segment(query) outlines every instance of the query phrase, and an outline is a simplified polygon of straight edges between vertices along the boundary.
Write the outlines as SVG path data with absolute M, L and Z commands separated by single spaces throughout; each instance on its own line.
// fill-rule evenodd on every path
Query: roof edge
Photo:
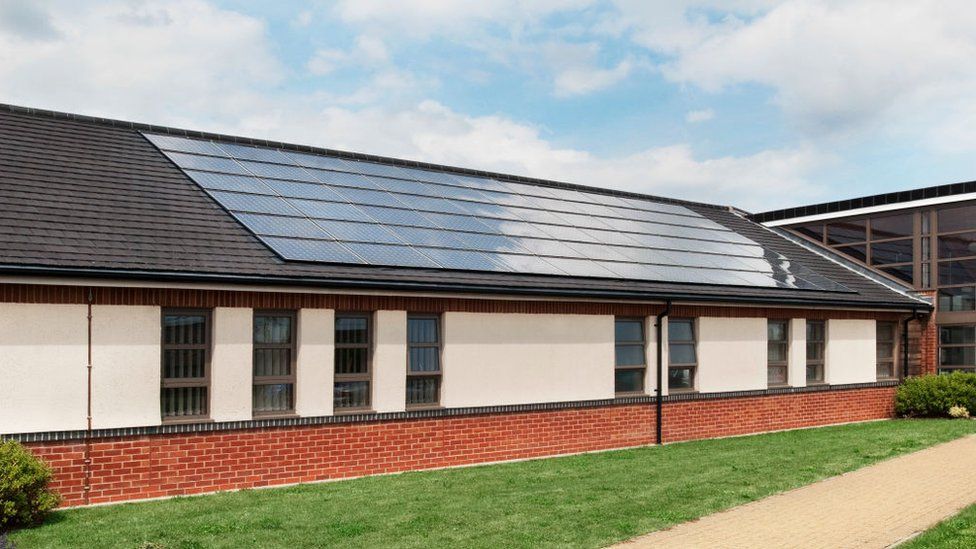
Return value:
M 277 148 L 296 152 L 328 155 L 357 160 L 374 162 L 398 166 L 485 177 L 538 186 L 560 188 L 683 206 L 693 206 L 724 210 L 730 209 L 730 206 L 693 201 L 565 182 L 426 162 L 291 143 L 163 126 L 87 115 L 0 103 L 0 111 L 94 124 L 143 132 L 156 133 L 191 138 L 220 140 L 239 144 Z
M 813 204 L 749 214 L 749 219 L 758 223 L 766 223 L 825 215 L 832 217 L 842 217 L 846 215 L 857 215 L 857 210 L 881 208 L 885 210 L 914 207 L 913 203 L 922 201 L 934 203 L 950 202 L 954 196 L 976 193 L 976 181 L 966 181 L 904 190 Z

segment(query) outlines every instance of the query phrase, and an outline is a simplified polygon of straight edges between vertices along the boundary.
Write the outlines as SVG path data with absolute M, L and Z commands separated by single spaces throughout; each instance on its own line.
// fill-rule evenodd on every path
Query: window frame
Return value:
M 805 343 L 807 348 L 806 359 L 806 372 L 805 376 L 807 385 L 821 385 L 826 384 L 826 361 L 827 339 L 827 320 L 807 319 L 805 326 Z M 810 342 L 809 335 L 809 327 L 810 323 L 822 325 L 823 340 L 814 340 L 819 343 L 821 348 L 821 358 L 816 360 L 811 360 L 808 350 Z M 819 368 L 819 378 L 811 379 L 809 375 L 809 369 L 811 365 Z
M 208 421 L 211 417 L 212 392 L 211 387 L 211 373 L 213 349 L 213 309 L 195 308 L 161 308 L 160 323 L 160 341 L 161 345 L 160 358 L 160 407 L 162 403 L 163 390 L 169 388 L 192 387 L 203 387 L 207 389 L 206 406 L 207 414 L 176 416 L 165 416 L 160 408 L 161 423 L 179 423 Z M 196 349 L 202 347 L 205 353 L 204 367 L 205 377 L 179 381 L 168 381 L 165 375 L 165 355 L 167 350 L 178 349 Z M 165 341 L 165 317 L 177 315 L 204 315 L 206 325 L 205 330 L 206 343 L 202 345 L 167 345 Z
M 647 366 L 647 332 L 646 319 L 641 317 L 615 317 L 614 322 L 615 333 L 617 322 L 635 322 L 640 326 L 641 338 L 639 341 L 632 341 L 618 342 L 615 335 L 614 342 L 615 351 L 614 360 L 614 376 L 616 381 L 616 374 L 618 371 L 625 370 L 641 371 L 642 375 L 640 377 L 641 383 L 639 389 L 634 391 L 618 391 L 615 384 L 615 396 L 630 396 L 646 394 L 647 382 L 646 384 Z M 642 351 L 641 355 L 642 359 L 641 365 L 629 365 L 621 366 L 617 365 L 616 348 L 621 345 L 626 346 L 640 346 Z
M 789 366 L 790 362 L 791 338 L 791 323 L 789 319 L 767 319 L 767 387 L 786 387 L 790 386 L 790 370 Z M 783 324 L 784 328 L 784 341 L 771 341 L 768 337 L 769 332 L 768 328 L 771 323 Z M 781 361 L 774 361 L 770 359 L 769 350 L 769 345 L 773 343 L 785 346 L 785 358 Z M 785 371 L 785 381 L 780 383 L 773 383 L 769 382 L 769 371 L 774 368 L 783 368 Z
M 876 323 L 876 347 L 884 343 L 891 345 L 891 357 L 883 361 L 876 351 L 876 380 L 894 380 L 899 378 L 898 365 L 899 343 L 899 329 L 898 322 L 892 321 L 878 320 Z M 890 325 L 892 337 L 890 341 L 880 339 L 880 327 L 884 324 Z M 890 364 L 890 375 L 881 375 L 880 369 L 881 363 Z
M 669 393 L 695 392 L 697 389 L 697 383 L 698 357 L 697 344 L 698 340 L 697 319 L 692 317 L 668 318 L 668 331 L 667 335 L 668 341 L 668 389 Z M 694 351 L 695 361 L 691 363 L 673 363 L 671 359 L 671 345 L 675 343 L 685 345 L 692 344 Z M 670 382 L 671 377 L 670 374 L 671 370 L 682 370 L 684 369 L 691 369 L 691 386 L 677 388 L 671 387 Z M 688 322 L 691 328 L 692 340 L 686 340 L 672 341 L 672 332 L 671 325 L 676 322 Z
M 332 397 L 334 414 L 359 413 L 372 410 L 374 385 L 373 378 L 374 339 L 375 317 L 374 312 L 364 311 L 338 311 L 334 313 L 333 328 L 333 378 Z M 367 404 L 360 406 L 339 407 L 335 405 L 335 389 L 339 383 L 359 382 L 366 381 L 368 385 L 367 398 Z M 341 318 L 362 318 L 366 320 L 366 327 L 367 337 L 365 343 L 337 343 L 335 339 L 337 322 Z M 337 365 L 336 356 L 340 349 L 359 349 L 366 348 L 366 373 L 340 374 L 335 371 Z
M 976 366 L 972 365 L 951 364 L 945 365 L 942 364 L 943 349 L 966 348 L 976 348 L 976 342 L 972 343 L 943 343 L 942 338 L 942 328 L 948 328 L 959 327 L 970 328 L 976 331 L 976 324 L 969 322 L 964 323 L 942 323 L 937 326 L 938 334 L 938 355 L 936 359 L 937 372 L 941 374 L 955 372 L 959 371 L 964 372 L 972 372 L 976 371 Z
M 412 410 L 423 409 L 434 409 L 441 408 L 441 393 L 443 378 L 443 326 L 442 315 L 434 313 L 411 313 L 407 312 L 406 364 L 407 390 L 409 385 L 409 378 L 414 377 L 426 377 L 437 378 L 437 401 L 432 403 L 416 403 L 412 404 L 406 402 L 406 392 L 404 396 L 406 409 Z M 409 323 L 411 319 L 434 319 L 437 327 L 437 342 L 433 344 L 426 343 L 412 344 L 409 338 Z M 415 372 L 411 370 L 410 355 L 411 348 L 434 348 L 438 349 L 438 371 L 431 371 Z
M 282 417 L 295 416 L 297 407 L 297 350 L 298 328 L 298 310 L 286 309 L 253 309 L 251 329 L 252 333 L 252 359 L 251 363 L 252 393 L 255 386 L 264 385 L 292 384 L 292 399 L 290 409 L 258 412 L 254 408 L 254 401 L 252 395 L 252 417 Z M 258 344 L 254 339 L 254 328 L 257 318 L 262 316 L 272 316 L 276 317 L 287 316 L 291 318 L 291 324 L 292 330 L 290 344 Z M 261 349 L 280 349 L 286 348 L 291 350 L 290 357 L 291 368 L 289 376 L 254 376 L 254 366 L 256 362 L 257 352 Z

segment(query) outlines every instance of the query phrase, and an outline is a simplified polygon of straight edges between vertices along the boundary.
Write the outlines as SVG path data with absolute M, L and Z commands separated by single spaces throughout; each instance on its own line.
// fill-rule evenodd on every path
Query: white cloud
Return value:
M 376 29 L 383 28 L 385 35 L 396 34 L 423 37 L 435 34 L 462 36 L 470 32 L 472 26 L 491 25 L 517 27 L 560 12 L 581 9 L 593 4 L 595 0 L 536 0 L 529 2 L 517 0 L 467 1 L 435 0 L 342 0 L 335 5 L 335 12 L 347 23 Z
M 82 110 L 95 115 L 144 116 L 148 111 L 155 118 L 167 112 L 171 122 L 191 121 L 178 113 L 193 112 L 193 123 L 205 123 L 231 111 L 240 114 L 241 107 L 277 85 L 286 71 L 271 53 L 262 21 L 193 0 L 182 0 L 160 5 L 122 2 L 93 5 L 58 4 L 45 15 L 47 25 L 59 32 L 41 43 L 0 28 L 0 97 L 7 102 L 73 111 Z
M 159 6 L 116 2 L 81 9 L 68 2 L 40 18 L 37 29 L 49 28 L 42 41 L 0 27 L 0 100 L 26 105 L 402 157 L 636 191 L 752 207 L 779 205 L 784 195 L 792 200 L 813 193 L 806 177 L 829 159 L 806 147 L 770 150 L 746 156 L 698 158 L 688 144 L 658 147 L 616 157 L 599 157 L 585 150 L 557 145 L 543 136 L 538 127 L 501 115 L 470 116 L 433 101 L 388 101 L 388 97 L 410 95 L 431 85 L 389 64 L 385 43 L 359 39 L 351 52 L 378 64 L 369 81 L 356 93 L 344 96 L 324 92 L 285 91 L 288 73 L 274 53 L 261 21 L 196 0 L 183 0 Z M 326 54 L 323 61 L 345 62 L 340 55 Z M 569 71 L 574 66 L 568 62 L 559 68 Z M 312 70 L 328 71 L 324 65 Z
M 313 15 L 311 11 L 307 10 L 303 10 L 298 13 L 292 21 L 293 26 L 301 28 L 308 27 L 311 23 L 313 19 Z
M 499 0 L 488 2 L 456 2 L 433 0 L 376 0 L 367 2 L 347 0 L 337 3 L 335 11 L 341 21 L 360 30 L 365 37 L 382 36 L 391 41 L 422 41 L 435 37 L 446 37 L 453 43 L 471 50 L 484 62 L 515 69 L 534 76 L 539 75 L 552 81 L 552 93 L 558 97 L 578 96 L 606 89 L 627 78 L 641 64 L 628 57 L 607 65 L 598 62 L 601 46 L 596 42 L 579 39 L 588 33 L 585 25 L 561 22 L 552 27 L 547 25 L 548 19 L 556 15 L 578 14 L 597 3 L 593 0 L 548 0 L 528 2 L 517 0 Z
M 626 78 L 631 72 L 633 65 L 629 60 L 624 60 L 611 69 L 602 69 L 587 67 L 576 67 L 567 69 L 556 75 L 555 82 L 555 95 L 563 97 L 577 95 L 582 95 L 607 88 Z
M 318 49 L 313 55 L 306 64 L 306 68 L 314 75 L 319 76 L 323 76 L 333 72 L 340 66 L 345 64 L 349 56 L 346 52 L 336 49 Z
M 36 40 L 43 41 L 57 38 L 60 33 L 54 27 L 50 18 L 39 3 L 5 1 L 0 3 L 0 32 L 13 35 L 23 39 L 32 41 Z
M 685 120 L 690 123 L 698 123 L 708 121 L 714 118 L 715 115 L 714 110 L 709 108 L 710 109 L 696 110 L 690 111 L 686 113 Z
M 385 62 L 389 60 L 389 55 L 385 43 L 380 39 L 374 36 L 363 35 L 357 37 L 356 46 L 357 49 L 365 59 L 371 62 Z
M 821 0 L 788 0 L 772 5 L 740 6 L 718 19 L 702 16 L 703 2 L 679 3 L 660 13 L 638 3 L 623 0 L 619 3 L 623 19 L 629 21 L 634 41 L 671 57 L 662 66 L 663 75 L 672 81 L 716 92 L 741 84 L 761 84 L 775 91 L 775 100 L 798 129 L 809 136 L 903 131 L 925 132 L 940 124 L 939 120 L 922 120 L 919 115 L 955 116 L 936 106 L 947 102 L 968 105 L 976 89 L 976 9 L 967 1 L 867 0 L 837 1 Z M 903 123 L 909 119 L 917 125 L 907 129 Z
M 322 76 L 329 74 L 338 69 L 353 66 L 361 68 L 373 69 L 389 65 L 389 54 L 383 41 L 375 37 L 363 35 L 357 37 L 354 47 L 347 51 L 336 49 L 318 49 L 306 63 L 306 67 L 313 75 Z
M 500 116 L 466 116 L 433 101 L 425 101 L 411 107 L 397 110 L 374 107 L 355 109 L 332 107 L 315 113 L 285 114 L 271 131 L 275 138 L 385 155 L 591 185 L 758 209 L 782 205 L 788 200 L 817 197 L 817 190 L 808 179 L 809 175 L 834 160 L 810 147 L 768 150 L 753 155 L 698 159 L 688 144 L 651 148 L 624 156 L 600 157 L 583 150 L 558 146 L 543 138 L 538 128 Z

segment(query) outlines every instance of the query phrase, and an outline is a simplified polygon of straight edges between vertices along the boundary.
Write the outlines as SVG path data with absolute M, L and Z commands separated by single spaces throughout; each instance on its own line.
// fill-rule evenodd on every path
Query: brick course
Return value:
M 161 435 L 104 438 L 91 441 L 91 488 L 88 503 L 101 503 L 333 479 L 647 445 L 654 443 L 655 407 L 651 402 L 556 410 L 485 414 L 453 417 Z M 664 438 L 670 442 L 893 417 L 893 386 L 777 395 L 668 402 L 664 404 Z M 84 505 L 84 441 L 28 443 L 27 447 L 48 462 L 55 471 L 54 488 L 62 494 L 66 506 Z

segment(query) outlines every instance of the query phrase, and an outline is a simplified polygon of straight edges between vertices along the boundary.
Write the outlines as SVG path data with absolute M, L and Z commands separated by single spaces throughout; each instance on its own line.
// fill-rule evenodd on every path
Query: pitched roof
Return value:
M 608 297 L 825 304 L 907 309 L 926 307 L 921 302 L 789 240 L 724 207 L 571 185 L 562 183 L 276 143 L 7 106 L 0 107 L 0 247 L 0 272 L 61 274 L 195 280 L 218 280 L 366 287 Z M 153 145 L 141 132 L 208 139 L 220 143 L 256 145 L 402 167 L 435 170 L 461 176 L 485 176 L 503 182 L 572 190 L 663 204 L 677 205 L 758 245 L 784 264 L 801 267 L 843 287 L 843 291 L 819 291 L 786 287 L 686 283 L 658 279 L 642 280 L 432 268 L 415 268 L 387 265 L 333 264 L 284 260 L 249 230 Z

